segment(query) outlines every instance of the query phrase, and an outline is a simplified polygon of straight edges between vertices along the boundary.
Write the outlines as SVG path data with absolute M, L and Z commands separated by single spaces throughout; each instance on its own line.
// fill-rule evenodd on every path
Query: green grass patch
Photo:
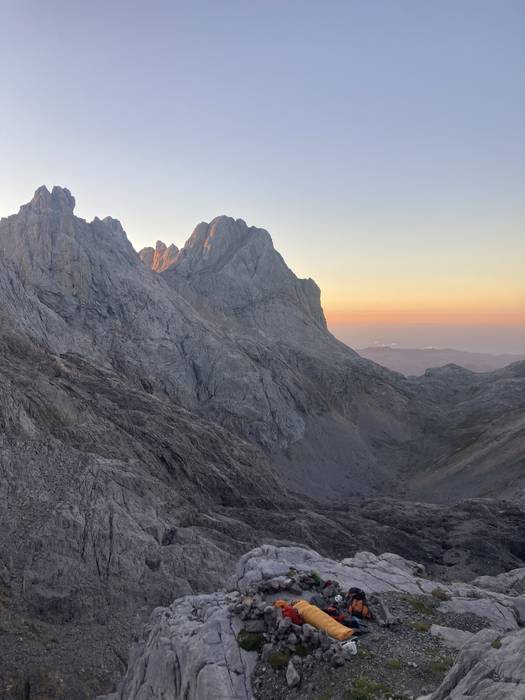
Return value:
M 432 590 L 431 595 L 436 599 L 441 602 L 446 601 L 450 599 L 450 596 L 443 589 L 439 588 L 436 588 Z
M 352 687 L 345 695 L 345 700 L 375 700 L 386 694 L 392 694 L 390 688 L 367 677 L 363 676 L 355 680 Z
M 386 664 L 388 668 L 392 670 L 396 670 L 401 668 L 401 661 L 397 659 L 393 658 L 387 660 Z
M 433 673 L 439 673 L 439 674 L 447 672 L 451 668 L 452 664 L 451 660 L 442 658 L 437 660 L 433 662 L 429 665 L 429 670 Z
M 294 648 L 294 653 L 299 656 L 301 657 L 305 657 L 309 655 L 312 651 L 311 647 L 308 646 L 302 643 L 298 643 Z
M 424 622 L 417 620 L 418 621 L 413 621 L 409 623 L 411 628 L 419 632 L 427 632 L 430 630 L 431 624 L 426 622 Z
M 317 586 L 320 586 L 322 581 L 320 574 L 316 571 L 312 570 L 311 572 L 310 570 L 310 575 L 314 580 Z
M 249 632 L 243 629 L 239 633 L 237 637 L 238 645 L 243 649 L 247 651 L 260 651 L 265 642 L 265 636 L 261 633 L 257 633 Z
M 417 612 L 424 615 L 430 616 L 434 615 L 436 603 L 434 601 L 431 603 L 427 601 L 417 597 L 413 596 L 406 597 L 406 602 Z
M 275 651 L 269 656 L 268 661 L 272 669 L 277 670 L 283 669 L 287 666 L 290 656 L 288 652 L 282 651 Z
M 491 642 L 491 647 L 495 649 L 500 649 L 502 645 L 501 640 L 502 639 L 498 637 Z

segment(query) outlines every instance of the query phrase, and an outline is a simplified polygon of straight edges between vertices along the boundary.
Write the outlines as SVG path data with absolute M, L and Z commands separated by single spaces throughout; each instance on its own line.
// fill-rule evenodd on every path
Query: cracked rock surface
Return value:
M 430 700 L 465 700 L 470 697 L 479 700 L 523 700 L 525 696 L 525 630 L 520 630 L 500 637 L 497 630 L 487 629 L 479 632 L 463 647 L 455 664 L 437 690 L 429 696 Z
M 391 552 L 425 563 L 429 572 L 449 580 L 483 575 L 519 568 L 525 560 L 519 488 L 523 477 L 522 442 L 525 364 L 481 376 L 452 367 L 431 371 L 418 380 L 409 380 L 361 358 L 327 332 L 316 283 L 296 278 L 277 252 L 267 232 L 226 217 L 199 226 L 182 251 L 158 245 L 146 266 L 131 246 L 119 221 L 109 217 L 88 222 L 74 215 L 75 199 L 67 189 L 40 187 L 19 212 L 0 221 L 0 694 L 8 700 L 41 698 L 85 700 L 110 689 L 125 667 L 129 642 L 153 609 L 183 595 L 208 594 L 225 584 L 239 556 L 262 542 L 305 545 L 338 560 L 360 551 Z M 404 500 L 425 493 L 444 501 L 472 497 L 452 508 Z M 502 599 L 522 583 L 498 579 Z M 384 575 L 382 564 L 367 563 L 368 577 Z M 409 575 L 391 561 L 401 586 Z M 477 498 L 496 493 L 502 500 Z
M 219 700 L 244 700 L 251 697 L 250 678 L 256 663 L 256 655 L 240 649 L 236 638 L 242 626 L 240 620 L 233 618 L 228 608 L 239 601 L 239 593 L 215 593 L 210 595 L 188 596 L 176 601 L 169 607 L 155 610 L 141 640 L 133 649 L 129 664 L 135 671 L 125 677 L 117 693 L 106 697 L 124 700 L 147 700 L 153 698 L 184 698 L 190 700 L 203 700 L 207 698 Z
M 245 596 L 261 590 L 284 590 L 289 572 L 309 574 L 314 571 L 324 579 L 337 580 L 343 588 L 354 586 L 363 587 L 370 596 L 376 593 L 407 594 L 411 601 L 414 594 L 429 593 L 437 588 L 453 603 L 468 596 L 477 602 L 475 616 L 484 629 L 475 634 L 458 631 L 463 638 L 460 654 L 440 686 L 432 695 L 432 700 L 475 698 L 523 698 L 525 676 L 524 651 L 524 630 L 507 633 L 492 628 L 492 618 L 485 616 L 488 604 L 498 603 L 510 611 L 519 608 L 524 598 L 522 594 L 510 596 L 467 584 L 444 584 L 425 578 L 422 566 L 392 554 L 375 555 L 364 552 L 338 562 L 301 547 L 279 547 L 264 544 L 240 558 L 229 586 L 230 593 L 185 597 L 176 601 L 168 608 L 156 610 L 140 641 L 133 647 L 127 672 L 114 694 L 105 696 L 105 700 L 141 700 L 157 698 L 208 700 L 227 698 L 250 700 L 254 694 L 265 697 L 259 680 L 256 692 L 252 687 L 252 673 L 258 661 L 258 651 L 242 652 L 236 638 L 243 624 L 237 613 Z M 307 662 L 294 656 L 281 680 L 283 697 L 300 683 L 300 675 L 294 665 Z M 334 688 L 334 698 L 343 697 L 341 688 Z M 310 697 L 303 686 L 300 697 Z M 329 677 L 334 671 L 327 665 L 326 673 Z M 353 656 L 345 663 L 351 668 Z

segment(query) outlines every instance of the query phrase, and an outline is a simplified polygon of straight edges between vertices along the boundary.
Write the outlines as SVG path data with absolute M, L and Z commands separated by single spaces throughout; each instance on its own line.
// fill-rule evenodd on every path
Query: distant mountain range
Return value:
M 453 349 L 429 348 L 418 349 L 412 348 L 402 348 L 387 346 L 374 346 L 357 350 L 361 356 L 407 376 L 416 376 L 424 374 L 427 369 L 441 367 L 450 364 L 454 364 L 475 372 L 488 372 L 502 368 L 514 362 L 525 360 L 525 355 L 505 354 L 495 354 L 471 352 Z

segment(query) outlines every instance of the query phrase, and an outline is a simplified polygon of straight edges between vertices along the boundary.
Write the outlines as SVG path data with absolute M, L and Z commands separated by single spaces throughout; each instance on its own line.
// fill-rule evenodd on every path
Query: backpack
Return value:
M 358 588 L 352 588 L 348 590 L 347 599 L 347 603 L 349 612 L 357 617 L 370 620 L 375 619 L 368 605 L 365 592 Z

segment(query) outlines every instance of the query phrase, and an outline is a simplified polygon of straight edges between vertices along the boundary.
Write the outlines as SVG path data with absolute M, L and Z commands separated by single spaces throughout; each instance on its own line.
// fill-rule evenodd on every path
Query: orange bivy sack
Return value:
M 274 606 L 281 609 L 282 617 L 288 617 L 294 624 L 298 625 L 302 625 L 304 621 L 299 613 L 292 605 L 281 599 L 275 601 Z
M 342 641 L 346 640 L 354 634 L 354 630 L 346 627 L 324 612 L 317 607 L 304 600 L 298 600 L 293 605 L 299 613 L 305 622 L 321 630 L 326 631 L 328 635 L 335 639 Z

